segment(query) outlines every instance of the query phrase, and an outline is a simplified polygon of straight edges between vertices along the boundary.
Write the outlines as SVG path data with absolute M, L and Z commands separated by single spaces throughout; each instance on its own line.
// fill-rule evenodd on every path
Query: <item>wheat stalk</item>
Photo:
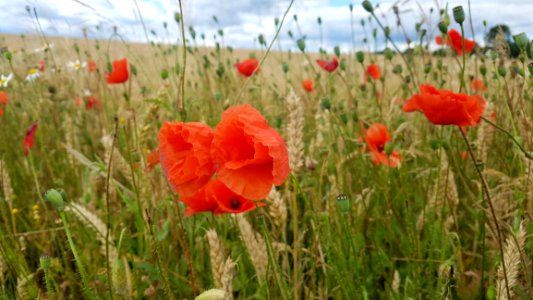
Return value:
M 209 250 L 211 262 L 211 266 L 215 287 L 222 288 L 222 281 L 223 273 L 225 265 L 224 260 L 225 255 L 223 250 L 222 243 L 217 234 L 215 230 L 211 229 L 207 231 L 206 235 L 210 248 Z
M 0 161 L 0 170 L 2 182 L 3 191 L 5 200 L 8 204 L 10 211 L 12 210 L 13 191 L 11 183 L 11 179 L 6 167 L 6 163 L 1 160 Z
M 299 171 L 304 166 L 304 146 L 303 137 L 305 117 L 304 114 L 304 107 L 303 102 L 299 96 L 291 89 L 286 98 L 287 106 L 289 112 L 286 132 L 287 145 L 290 167 L 293 172 Z
M 241 235 L 249 254 L 251 260 L 257 275 L 259 282 L 264 282 L 266 278 L 266 273 L 268 265 L 267 247 L 265 242 L 261 235 L 254 231 L 249 223 L 242 214 L 238 214 L 240 215 L 236 215 L 237 222 L 240 229 Z
M 514 295 L 513 288 L 519 285 L 519 281 L 521 258 L 521 253 L 523 252 L 526 239 L 526 230 L 523 222 L 522 222 L 517 233 L 514 236 L 511 232 L 507 238 L 504 253 L 504 258 L 507 275 L 509 290 L 512 299 Z M 506 292 L 506 287 L 504 277 L 503 265 L 500 264 L 497 270 L 496 288 L 497 298 L 499 300 L 510 300 Z
M 287 219 L 287 209 L 286 204 L 280 193 L 273 187 L 266 201 L 268 204 L 268 213 L 272 219 L 273 222 L 277 229 L 277 233 L 281 233 L 285 232 Z

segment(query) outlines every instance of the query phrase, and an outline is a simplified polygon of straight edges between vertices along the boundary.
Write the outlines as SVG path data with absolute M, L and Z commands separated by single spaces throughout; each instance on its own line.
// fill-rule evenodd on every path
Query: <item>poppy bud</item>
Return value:
M 181 20 L 181 14 L 179 12 L 175 12 L 174 17 L 174 18 L 176 22 L 177 23 L 179 24 Z
M 217 76 L 221 78 L 225 73 L 225 68 L 223 64 L 221 63 L 220 62 L 216 70 L 216 72 Z
M 305 52 L 305 39 L 303 38 L 301 38 L 297 40 L 297 46 L 300 51 Z
M 293 17 L 294 21 L 296 21 L 297 23 L 298 19 L 298 18 L 296 14 L 294 14 Z
M 403 71 L 403 67 L 399 64 L 397 64 L 393 69 L 393 73 L 396 74 L 401 74 Z
M 4 54 L 4 58 L 9 61 L 13 60 L 12 59 L 12 53 L 10 51 L 6 51 Z
M 365 10 L 370 13 L 373 13 L 373 6 L 370 1 L 366 0 L 362 2 L 362 5 Z
M 354 11 L 353 10 L 353 3 L 352 5 L 350 2 L 349 7 L 350 12 Z
M 486 76 L 487 72 L 487 67 L 484 65 L 483 64 L 480 68 L 480 72 L 482 76 Z
M 513 39 L 516 44 L 521 50 L 526 49 L 528 43 L 528 39 L 527 35 L 523 32 L 522 33 L 515 35 L 513 35 Z
M 438 25 L 439 29 L 442 34 L 442 35 L 446 35 L 448 31 L 448 27 L 446 23 L 445 25 L 445 22 L 441 21 Z
M 262 45 L 266 45 L 266 41 L 264 36 L 263 34 L 259 34 L 258 39 L 259 44 Z
M 385 48 L 384 53 L 385 58 L 390 61 L 393 57 L 394 55 L 393 51 L 389 48 Z
M 392 143 L 387 143 L 384 148 L 384 152 L 389 156 L 391 155 L 394 149 L 394 144 Z
M 334 48 L 334 52 L 337 57 L 340 57 L 340 48 L 339 46 L 335 46 Z
M 289 65 L 287 63 L 283 63 L 282 65 L 283 71 L 286 75 L 287 74 L 289 70 Z
M 179 63 L 176 63 L 174 67 L 174 71 L 176 75 L 179 75 L 181 72 L 181 67 Z
M 161 78 L 164 80 L 165 80 L 169 77 L 169 73 L 167 69 L 163 69 L 160 74 Z
M 329 97 L 325 97 L 321 99 L 320 107 L 324 110 L 329 110 L 331 107 L 331 103 Z
M 426 64 L 424 67 L 424 73 L 427 74 L 431 71 L 432 66 L 429 62 L 429 64 Z
M 222 98 L 222 93 L 219 91 L 215 91 L 214 93 L 214 97 L 217 102 L 219 102 Z
M 351 204 L 349 198 L 346 194 L 341 194 L 336 197 L 337 202 L 337 206 L 341 212 L 349 212 Z
M 320 26 L 322 24 L 322 20 L 321 17 L 319 17 L 317 18 L 317 22 Z
M 54 208 L 55 209 L 59 211 L 63 209 L 65 205 L 63 197 L 59 191 L 55 189 L 51 189 L 46 192 L 44 196 L 45 200 L 51 203 L 51 204 Z
M 386 38 L 389 38 L 390 36 L 391 30 L 389 26 L 385 26 L 384 29 L 384 33 Z
M 465 19 L 465 15 L 464 10 L 462 6 L 457 6 L 453 8 L 453 13 L 454 19 L 458 24 L 462 24 L 463 23 Z
M 439 140 L 430 140 L 429 143 L 430 147 L 432 150 L 436 150 L 439 149 L 441 144 Z
M 499 66 L 497 72 L 498 70 L 498 75 L 502 77 L 505 77 L 507 72 L 506 68 L 503 66 Z
M 341 59 L 340 63 L 339 65 L 341 70 L 344 71 L 346 70 L 346 61 L 345 59 Z
M 293 38 L 293 34 L 291 30 L 288 30 L 287 35 L 288 33 L 288 36 L 292 39 Z
M 358 51 L 356 54 L 356 58 L 359 63 L 363 63 L 364 61 L 364 53 L 362 51 Z

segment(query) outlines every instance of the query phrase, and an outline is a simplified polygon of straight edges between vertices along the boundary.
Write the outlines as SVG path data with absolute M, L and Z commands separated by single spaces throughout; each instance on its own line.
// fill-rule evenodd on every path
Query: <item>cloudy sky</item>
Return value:
M 174 20 L 174 13 L 179 11 L 178 0 L 28 0 L 24 1 L 0 0 L 0 16 L 1 22 L 0 33 L 27 34 L 37 33 L 37 25 L 33 16 L 33 7 L 37 12 L 41 26 L 46 34 L 78 37 L 82 36 L 82 29 L 87 28 L 89 37 L 106 39 L 112 36 L 114 26 L 126 40 L 140 42 L 152 41 L 175 42 L 179 36 L 178 27 Z M 198 44 L 204 44 L 199 35 L 205 34 L 205 44 L 210 46 L 214 45 L 217 31 L 222 28 L 224 35 L 224 45 L 230 45 L 236 48 L 258 48 L 257 36 L 262 33 L 269 42 L 274 37 L 276 30 L 274 22 L 275 17 L 281 19 L 290 1 L 286 0 L 183 0 L 185 20 L 185 25 L 194 27 L 198 37 Z M 353 37 L 356 49 L 366 48 L 362 41 L 376 26 L 375 21 L 368 25 L 368 15 L 361 6 L 361 0 L 296 0 L 290 10 L 280 33 L 279 45 L 284 49 L 295 48 L 295 44 L 288 35 L 289 30 L 293 32 L 295 39 L 305 35 L 308 49 L 316 51 L 320 46 L 330 51 L 336 44 L 345 50 L 352 49 L 352 30 L 349 3 L 353 3 Z M 438 18 L 437 8 L 445 8 L 447 4 L 450 12 L 455 5 L 463 5 L 468 14 L 468 0 L 402 0 L 394 1 L 388 0 L 378 1 L 370 0 L 375 5 L 379 4 L 378 14 L 381 21 L 393 29 L 393 38 L 401 45 L 405 45 L 405 35 L 411 39 L 416 39 L 414 28 L 416 22 L 423 22 L 423 27 L 435 35 Z M 533 39 L 533 0 L 471 0 L 472 18 L 477 41 L 482 42 L 485 29 L 482 23 L 485 19 L 489 27 L 501 23 L 509 25 L 513 34 L 525 32 Z M 396 26 L 396 18 L 392 10 L 394 4 L 398 5 L 405 34 Z M 383 46 L 383 35 L 378 36 L 378 48 Z M 322 21 L 322 34 L 317 22 L 319 16 Z M 468 26 L 466 37 L 472 38 L 472 34 Z M 361 27 L 361 20 L 367 20 L 365 28 Z M 214 21 L 213 15 L 218 19 L 218 23 Z M 293 20 L 296 13 L 298 21 Z M 373 41 L 370 46 L 374 47 Z

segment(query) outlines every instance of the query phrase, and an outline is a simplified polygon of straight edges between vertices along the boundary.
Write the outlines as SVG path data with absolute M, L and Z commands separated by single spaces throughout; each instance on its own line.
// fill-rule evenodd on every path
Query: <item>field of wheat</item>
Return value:
M 369 38 L 385 40 L 385 47 L 376 51 L 307 51 L 304 38 L 294 37 L 297 51 L 278 51 L 276 41 L 260 39 L 257 50 L 239 50 L 219 42 L 215 48 L 204 47 L 200 37 L 176 13 L 176 27 L 185 35 L 176 43 L 137 44 L 124 42 L 118 35 L 106 40 L 10 35 L 0 35 L 0 299 L 532 299 L 533 218 L 533 78 L 529 40 L 524 34 L 513 36 L 520 55 L 511 59 L 503 46 L 487 50 L 464 37 L 469 15 L 459 8 L 440 11 L 441 23 L 417 27 L 418 38 L 408 51 L 398 51 L 388 28 L 381 25 L 370 1 L 364 1 Z M 294 11 L 275 20 L 280 32 Z

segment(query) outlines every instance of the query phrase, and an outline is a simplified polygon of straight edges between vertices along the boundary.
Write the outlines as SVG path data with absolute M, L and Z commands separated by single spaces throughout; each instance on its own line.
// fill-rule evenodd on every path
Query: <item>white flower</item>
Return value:
M 28 72 L 28 73 L 25 79 L 27 81 L 31 81 L 35 80 L 35 79 L 40 77 L 40 74 L 37 68 L 31 68 Z
M 38 48 L 34 49 L 34 52 L 44 52 L 54 47 L 54 44 L 44 44 L 43 47 Z
M 13 77 L 13 75 L 12 73 L 6 76 L 5 77 L 2 73 L 0 76 L 0 86 L 6 88 L 8 86 L 9 80 L 10 82 Z
M 67 68 L 72 71 L 76 71 L 80 69 L 81 68 L 85 68 L 86 66 L 86 62 L 81 62 L 78 60 L 77 60 L 73 62 L 68 62 L 67 64 Z

